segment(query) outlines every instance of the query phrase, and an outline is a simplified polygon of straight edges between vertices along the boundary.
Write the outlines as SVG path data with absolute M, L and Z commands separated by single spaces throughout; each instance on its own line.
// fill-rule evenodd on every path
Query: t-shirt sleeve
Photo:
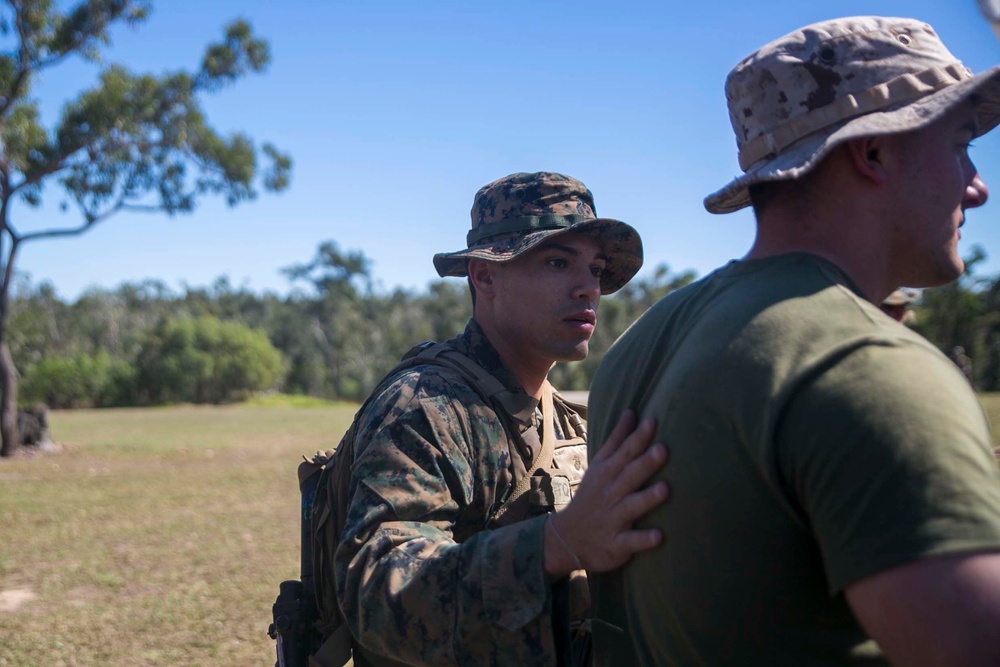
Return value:
M 777 464 L 787 493 L 801 511 L 819 546 L 832 595 L 866 576 L 915 560 L 960 552 L 1000 550 L 1000 475 L 992 454 L 989 428 L 980 403 L 964 378 L 944 356 L 911 340 L 861 345 L 803 381 L 785 407 L 775 431 Z

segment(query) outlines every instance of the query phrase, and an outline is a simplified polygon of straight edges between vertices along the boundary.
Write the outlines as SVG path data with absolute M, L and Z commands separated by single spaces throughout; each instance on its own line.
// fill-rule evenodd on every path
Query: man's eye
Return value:
M 596 267 L 591 267 L 591 273 L 596 277 L 601 277 L 605 271 L 605 267 L 594 266 Z
M 555 268 L 563 268 L 567 266 L 566 260 L 562 258 L 551 258 L 548 263 Z

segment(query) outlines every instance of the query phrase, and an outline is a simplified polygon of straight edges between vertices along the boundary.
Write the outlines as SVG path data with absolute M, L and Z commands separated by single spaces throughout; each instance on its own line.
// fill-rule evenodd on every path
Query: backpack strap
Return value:
M 534 399 L 526 394 L 512 392 L 495 377 L 464 353 L 440 343 L 429 342 L 418 345 L 405 355 L 402 362 L 389 375 L 394 375 L 399 369 L 423 362 L 431 362 L 448 367 L 457 372 L 466 379 L 487 404 L 501 407 L 504 413 L 514 418 L 532 407 Z M 414 362 L 409 362 L 410 359 L 419 360 Z
M 346 623 L 342 622 L 330 637 L 325 640 L 319 650 L 308 657 L 308 667 L 344 667 L 352 660 L 352 646 L 353 642 L 351 634 Z
M 540 468 L 545 469 L 551 468 L 555 449 L 555 439 L 553 399 L 553 390 L 551 384 L 546 380 L 543 385 L 541 402 L 543 426 L 543 435 L 530 466 L 517 483 L 513 491 L 509 496 L 494 512 L 490 518 L 490 522 L 494 522 L 504 515 L 508 509 L 521 496 L 529 489 L 533 473 Z

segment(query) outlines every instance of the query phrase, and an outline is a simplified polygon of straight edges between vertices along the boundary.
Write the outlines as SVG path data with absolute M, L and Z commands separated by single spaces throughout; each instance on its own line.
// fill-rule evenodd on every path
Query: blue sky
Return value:
M 74 299 L 87 289 L 155 277 L 174 289 L 211 284 L 219 275 L 256 292 L 286 293 L 291 286 L 280 268 L 309 260 L 321 242 L 333 240 L 346 250 L 363 250 L 382 289 L 423 289 L 435 277 L 431 255 L 464 247 L 473 195 L 481 185 L 514 171 L 552 170 L 578 177 L 594 191 L 599 214 L 628 221 L 643 235 L 646 257 L 642 276 L 664 262 L 674 271 L 692 269 L 700 275 L 746 251 L 754 235 L 749 211 L 717 217 L 704 211 L 701 199 L 739 173 L 723 92 L 724 78 L 733 65 L 760 45 L 810 22 L 854 14 L 911 16 L 931 23 L 956 55 L 976 72 L 1000 62 L 1000 41 L 979 13 L 975 0 L 773 0 L 768 2 L 556 1 L 457 2 L 277 0 L 160 0 L 146 25 L 116 30 L 105 61 L 123 63 L 134 71 L 158 73 L 197 66 L 205 45 L 219 36 L 228 20 L 242 16 L 272 45 L 270 69 L 204 100 L 211 123 L 222 132 L 242 131 L 290 152 L 296 164 L 290 189 L 232 209 L 208 199 L 191 216 L 118 215 L 78 238 L 39 241 L 22 246 L 18 267 L 35 282 L 52 281 L 61 297 Z M 990 253 L 984 272 L 1000 272 L 1000 133 L 977 139 L 972 154 L 995 197 L 985 208 L 970 212 L 963 234 L 963 253 L 978 242 Z M 92 83 L 97 70 L 78 62 L 48 73 L 37 88 L 45 120 L 55 120 L 65 98 Z M 35 214 L 21 205 L 12 211 L 12 221 L 23 230 L 78 224 L 79 220 L 49 205 Z

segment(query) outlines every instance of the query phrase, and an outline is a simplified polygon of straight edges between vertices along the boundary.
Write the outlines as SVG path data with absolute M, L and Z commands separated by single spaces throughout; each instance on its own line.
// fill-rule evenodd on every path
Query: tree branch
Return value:
M 80 226 L 73 228 L 69 228 L 46 230 L 37 232 L 27 233 L 14 241 L 20 243 L 41 238 L 47 238 L 73 236 L 79 235 L 127 206 L 123 200 L 119 200 L 116 204 L 99 214 L 85 212 L 86 221 Z
M 80 235 L 104 220 L 121 211 L 129 211 L 147 213 L 154 213 L 163 211 L 163 207 L 154 205 L 130 204 L 124 198 L 119 200 L 116 204 L 99 214 L 85 213 L 86 221 L 78 227 L 47 230 L 36 232 L 27 233 L 19 237 L 14 237 L 16 243 L 21 243 L 42 238 L 64 237 Z
M 28 39 L 23 20 L 23 7 L 16 3 L 11 3 L 15 13 L 15 21 L 19 42 L 19 56 L 18 71 L 12 84 L 9 97 L 0 104 L 0 119 L 5 119 L 6 113 L 16 100 L 21 97 L 21 90 L 28 75 L 29 71 L 28 63 L 33 60 L 28 44 Z M 4 124 L 0 120 L 0 127 Z
M 118 210 L 148 213 L 154 213 L 161 212 L 165 209 L 161 206 L 151 205 L 127 204 L 121 204 Z
M 106 218 L 106 214 L 100 217 L 90 220 L 75 228 L 69 228 L 48 230 L 24 234 L 19 240 L 21 242 L 43 238 L 74 236 L 81 234 L 98 222 Z
M 43 179 L 63 169 L 66 165 L 66 161 L 74 154 L 89 146 L 84 146 L 76 150 L 53 161 L 44 169 L 32 174 L 30 177 L 24 176 L 20 183 L 11 186 L 4 192 L 8 197 L 15 194 L 25 187 L 37 184 Z M 3 165 L 6 166 L 6 160 Z

